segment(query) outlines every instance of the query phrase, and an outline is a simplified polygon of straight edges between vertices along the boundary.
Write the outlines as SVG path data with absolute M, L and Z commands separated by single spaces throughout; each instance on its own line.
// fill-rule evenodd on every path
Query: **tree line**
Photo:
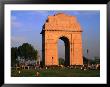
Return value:
M 38 56 L 38 52 L 37 49 L 34 48 L 31 44 L 27 43 L 23 43 L 21 46 L 17 47 L 12 47 L 11 50 L 11 66 L 14 66 L 19 63 L 18 58 L 26 60 L 37 60 Z M 88 64 L 88 62 L 89 60 L 89 63 L 94 64 L 99 63 L 100 65 L 100 59 L 99 58 L 95 58 L 95 60 L 91 60 L 83 56 L 83 60 L 84 64 Z M 65 63 L 65 59 L 63 58 L 59 58 L 59 65 L 64 65 Z
M 37 60 L 38 55 L 37 57 L 38 53 L 38 52 L 31 44 L 27 43 L 23 43 L 21 46 L 17 47 L 12 47 L 11 50 L 11 66 L 13 66 L 19 62 L 18 59 L 18 57 L 25 60 Z

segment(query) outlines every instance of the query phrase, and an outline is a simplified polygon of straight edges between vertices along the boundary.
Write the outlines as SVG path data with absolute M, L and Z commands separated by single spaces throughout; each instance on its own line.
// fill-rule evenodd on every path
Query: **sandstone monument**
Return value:
M 48 16 L 48 18 L 45 23 L 41 32 L 42 36 L 42 56 L 43 64 L 46 66 L 55 65 L 59 65 L 58 56 L 58 40 L 60 39 L 64 41 L 65 45 L 65 62 L 66 60 L 65 64 L 66 66 L 71 65 L 81 65 L 83 64 L 83 60 L 82 45 L 82 31 L 79 23 L 78 22 L 76 17 L 61 13 L 59 13 L 52 16 Z

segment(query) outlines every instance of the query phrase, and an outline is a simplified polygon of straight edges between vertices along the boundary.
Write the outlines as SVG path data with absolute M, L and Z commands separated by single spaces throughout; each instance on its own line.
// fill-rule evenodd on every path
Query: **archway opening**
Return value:
M 69 66 L 70 64 L 70 44 L 68 38 L 67 38 L 63 36 L 64 37 L 60 37 L 58 43 L 58 53 L 59 65 Z

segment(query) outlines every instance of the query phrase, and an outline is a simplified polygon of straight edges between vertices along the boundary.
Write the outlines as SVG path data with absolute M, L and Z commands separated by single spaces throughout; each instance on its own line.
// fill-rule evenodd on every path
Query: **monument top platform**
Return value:
M 52 16 L 48 16 L 48 18 L 46 22 L 43 27 L 43 30 L 55 30 L 60 31 L 58 30 L 67 31 L 75 31 L 73 32 L 77 31 L 81 32 L 82 30 L 79 23 L 78 22 L 76 16 L 72 16 L 62 13 L 58 13 Z

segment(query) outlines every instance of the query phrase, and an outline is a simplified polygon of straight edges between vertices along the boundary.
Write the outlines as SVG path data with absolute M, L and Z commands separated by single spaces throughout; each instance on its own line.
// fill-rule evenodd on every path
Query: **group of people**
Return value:
M 66 68 L 73 69 L 78 68 L 82 70 L 100 70 L 100 64 L 91 64 L 87 65 L 89 64 L 86 64 L 82 65 L 79 66 L 77 65 L 69 66 L 59 65 L 58 68 Z M 26 66 L 21 64 L 20 66 L 16 66 L 16 70 L 26 69 L 30 70 L 28 69 L 33 69 L 38 70 L 51 68 L 47 66 L 43 67 L 39 66 L 41 65 L 30 66 Z M 39 76 L 39 73 L 37 71 L 36 75 Z M 54 68 L 55 68 L 55 67 L 54 66 Z
M 83 70 L 88 70 L 86 69 L 95 70 L 100 70 L 100 64 L 92 64 L 90 65 L 84 65 L 80 68 Z

